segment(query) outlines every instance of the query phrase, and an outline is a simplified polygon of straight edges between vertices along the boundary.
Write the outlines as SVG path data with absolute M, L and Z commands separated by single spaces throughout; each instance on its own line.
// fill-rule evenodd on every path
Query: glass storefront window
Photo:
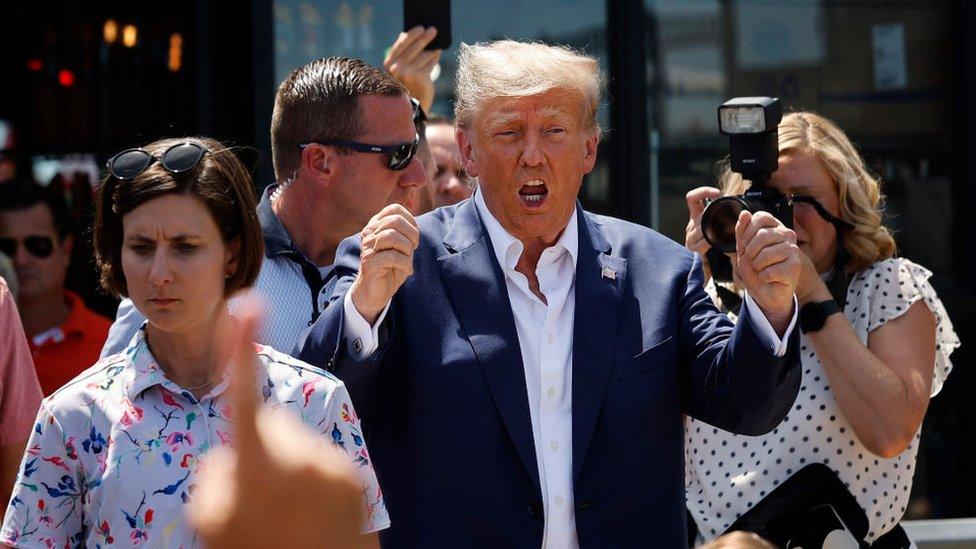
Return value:
M 330 56 L 343 56 L 360 58 L 374 65 L 381 66 L 386 51 L 402 28 L 402 3 L 398 0 L 376 0 L 360 1 L 338 0 L 274 0 L 274 65 L 275 82 L 279 83 L 294 69 L 312 60 Z

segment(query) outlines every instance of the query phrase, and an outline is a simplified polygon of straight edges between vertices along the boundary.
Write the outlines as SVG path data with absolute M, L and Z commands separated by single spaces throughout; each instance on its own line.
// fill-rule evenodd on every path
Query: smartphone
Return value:
M 403 0 L 404 12 L 404 30 L 408 30 L 417 26 L 432 27 L 437 28 L 437 34 L 433 41 L 424 48 L 430 50 L 440 49 L 445 50 L 451 45 L 451 0 Z

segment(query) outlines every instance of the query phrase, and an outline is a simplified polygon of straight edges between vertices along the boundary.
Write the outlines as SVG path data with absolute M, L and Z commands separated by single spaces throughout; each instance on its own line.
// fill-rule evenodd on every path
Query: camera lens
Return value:
M 735 226 L 740 213 L 744 210 L 748 210 L 748 206 L 741 198 L 734 196 L 725 196 L 710 202 L 702 213 L 701 224 L 703 235 L 708 243 L 714 248 L 723 253 L 730 253 L 736 250 Z

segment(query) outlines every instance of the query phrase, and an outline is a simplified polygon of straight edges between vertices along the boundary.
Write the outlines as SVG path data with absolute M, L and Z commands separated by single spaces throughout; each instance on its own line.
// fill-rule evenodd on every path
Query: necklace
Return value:
M 176 384 L 185 390 L 190 391 L 195 391 L 209 386 L 213 384 L 218 380 L 215 379 L 211 379 L 202 384 L 192 387 L 186 387 L 178 383 Z M 149 340 L 148 333 L 144 334 L 144 338 L 147 348 L 155 361 L 163 371 L 165 375 L 166 370 L 165 370 L 153 351 L 150 345 Z
M 213 384 L 216 380 L 210 380 L 200 385 L 192 387 L 184 387 L 181 385 L 185 390 L 192 391 L 198 390 L 204 388 Z

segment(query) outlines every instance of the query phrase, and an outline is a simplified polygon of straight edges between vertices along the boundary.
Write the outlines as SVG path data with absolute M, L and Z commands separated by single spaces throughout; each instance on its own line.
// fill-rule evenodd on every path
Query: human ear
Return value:
M 597 152 L 600 139 L 600 134 L 598 130 L 594 129 L 591 134 L 587 137 L 584 145 L 585 149 L 583 163 L 583 173 L 586 174 L 590 173 L 594 168 L 597 156 Z
M 237 271 L 240 259 L 241 245 L 241 241 L 240 236 L 236 236 L 229 242 L 225 244 L 226 255 L 224 269 L 226 279 L 231 278 Z
M 471 133 L 466 129 L 460 127 L 455 130 L 455 134 L 458 145 L 461 166 L 466 174 L 472 177 L 478 177 L 478 170 L 477 163 L 475 158 Z
M 302 160 L 301 165 L 308 173 L 315 177 L 327 177 L 333 175 L 336 166 L 334 160 L 336 152 L 332 149 L 316 144 L 311 144 L 302 150 Z

